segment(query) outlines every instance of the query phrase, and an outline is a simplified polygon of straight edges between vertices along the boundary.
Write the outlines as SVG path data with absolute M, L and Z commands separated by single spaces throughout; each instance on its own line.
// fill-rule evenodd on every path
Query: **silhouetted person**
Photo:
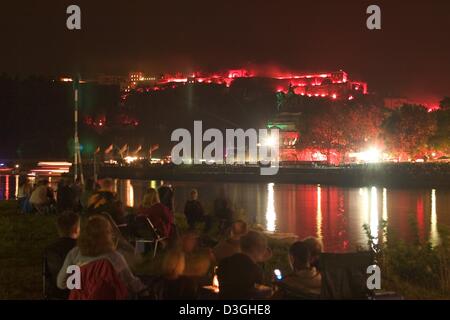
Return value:
M 80 203 L 83 210 L 87 210 L 88 206 L 88 202 L 90 198 L 96 190 L 96 185 L 93 179 L 92 178 L 88 178 L 84 189 L 81 195 L 80 199 Z
M 162 186 L 158 188 L 158 192 L 159 198 L 161 203 L 165 206 L 172 212 L 173 212 L 174 208 L 174 203 L 173 205 L 174 197 L 174 192 L 171 186 L 165 185 Z
M 122 203 L 118 200 L 117 196 L 114 192 L 114 185 L 112 179 L 104 179 L 100 181 L 100 189 L 92 194 L 88 202 L 88 211 L 87 209 L 89 215 L 97 214 L 108 213 L 117 225 L 121 225 L 125 223 L 125 214 L 122 207 Z
M 62 212 L 68 210 L 73 210 L 74 208 L 74 197 L 73 190 L 70 185 L 70 183 L 67 177 L 62 177 L 58 184 L 57 191 L 57 206 L 58 212 Z
M 68 252 L 76 246 L 76 242 L 80 232 L 80 220 L 78 214 L 71 212 L 65 212 L 57 217 L 57 228 L 60 238 L 45 249 L 45 259 L 46 297 L 49 299 L 67 299 L 69 294 L 69 290 L 62 290 L 57 287 L 57 276 L 63 264 Z
M 54 193 L 49 184 L 49 180 L 41 180 L 33 191 L 30 197 L 30 202 L 33 207 L 40 212 L 51 212 L 53 209 L 56 202 L 54 198 Z
M 320 296 L 321 286 L 321 275 L 314 266 L 311 265 L 311 253 L 308 244 L 304 241 L 296 241 L 289 249 L 289 256 L 288 256 L 292 272 L 279 282 L 278 285 L 279 290 L 275 293 L 276 298 L 290 298 L 290 295 L 306 295 L 312 298 L 317 298 Z
M 196 189 L 193 189 L 190 194 L 190 200 L 187 201 L 185 205 L 184 212 L 188 224 L 190 229 L 194 229 L 197 223 L 204 222 L 205 222 L 205 213 L 202 205 L 198 199 L 198 193 Z
M 219 223 L 221 231 L 228 229 L 231 225 L 233 218 L 233 211 L 231 207 L 231 203 L 229 199 L 225 196 L 225 192 L 223 191 L 222 191 L 218 198 L 215 199 L 214 204 L 214 213 L 215 217 L 219 220 Z
M 32 211 L 32 209 L 29 202 L 30 198 L 33 188 L 31 183 L 28 177 L 24 176 L 20 176 L 19 181 L 18 192 L 17 197 L 19 206 L 19 210 L 23 213 L 27 213 Z
M 314 237 L 308 237 L 302 240 L 308 247 L 310 255 L 310 262 L 311 266 L 316 268 L 319 272 L 320 270 L 320 262 L 319 257 L 323 250 L 323 246 L 321 241 L 318 239 Z
M 223 259 L 219 264 L 217 272 L 220 290 L 219 295 L 221 299 L 231 300 L 235 299 L 244 300 L 260 297 L 260 293 L 257 286 L 263 283 L 263 271 L 257 264 L 264 261 L 269 257 L 267 244 L 267 240 L 263 234 L 255 231 L 251 231 L 241 237 L 241 253 L 237 253 L 229 257 Z

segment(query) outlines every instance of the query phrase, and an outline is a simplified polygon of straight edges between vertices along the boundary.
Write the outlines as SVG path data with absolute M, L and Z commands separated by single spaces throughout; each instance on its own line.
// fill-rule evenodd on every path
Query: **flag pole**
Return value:
M 74 137 L 74 182 L 80 177 L 82 183 L 84 186 L 84 178 L 83 174 L 81 157 L 80 150 L 78 131 L 78 119 L 79 97 L 79 75 L 77 75 L 74 80 Z

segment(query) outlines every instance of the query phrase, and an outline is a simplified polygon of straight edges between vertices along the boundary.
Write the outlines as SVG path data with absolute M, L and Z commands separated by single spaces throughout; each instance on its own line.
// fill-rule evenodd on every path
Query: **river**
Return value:
M 199 199 L 204 205 L 207 212 L 211 212 L 214 200 L 223 190 L 232 203 L 237 217 L 243 218 L 250 223 L 259 225 L 267 231 L 284 233 L 296 235 L 300 238 L 311 236 L 319 237 L 323 242 L 325 250 L 339 252 L 352 251 L 358 246 L 366 246 L 367 239 L 362 226 L 368 223 L 374 236 L 381 220 L 387 221 L 389 231 L 387 236 L 391 239 L 400 239 L 407 242 L 414 240 L 415 236 L 424 241 L 428 240 L 433 244 L 439 243 L 439 228 L 450 227 L 450 189 L 426 189 L 384 188 L 369 186 L 359 188 L 318 185 L 260 183 L 209 183 L 165 181 L 164 184 L 171 184 L 175 190 L 175 211 L 181 212 L 192 188 L 196 188 L 199 193 Z M 116 180 L 116 189 L 123 203 L 129 206 L 139 206 L 146 188 L 160 186 L 162 181 L 124 180 Z M 16 192 L 16 176 L 0 176 L 0 199 L 13 198 Z M 53 178 L 52 185 L 57 183 Z

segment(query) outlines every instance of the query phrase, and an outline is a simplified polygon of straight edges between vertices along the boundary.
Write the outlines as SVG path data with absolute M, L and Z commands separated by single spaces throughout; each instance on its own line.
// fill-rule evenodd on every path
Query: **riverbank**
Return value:
M 109 177 L 123 179 L 184 181 L 221 182 L 242 182 L 318 184 L 354 187 L 370 186 L 391 187 L 422 188 L 450 188 L 450 164 L 423 163 L 419 164 L 413 163 L 385 163 L 381 164 L 372 164 L 332 167 L 291 166 L 281 167 L 276 175 L 261 175 L 259 166 L 229 166 L 199 165 L 162 165 L 104 166 L 100 168 L 99 173 L 100 177 Z
M 16 209 L 17 203 L 13 201 L 0 201 L 0 299 L 42 299 L 41 261 L 43 249 L 57 237 L 55 225 L 56 215 L 27 215 L 19 214 Z M 382 269 L 382 289 L 395 291 L 407 299 L 450 299 L 449 274 L 449 250 L 448 233 L 439 247 L 433 248 L 427 243 L 418 243 L 406 244 L 399 241 L 391 241 L 377 248 L 380 265 Z M 271 278 L 273 268 L 281 269 L 286 274 L 289 269 L 287 255 L 289 246 L 293 239 L 279 239 L 273 237 L 268 240 L 274 256 L 265 264 L 266 277 Z M 141 274 L 151 273 L 158 261 L 147 257 L 142 264 L 136 267 L 135 271 Z M 177 214 L 177 222 L 183 229 L 183 216 Z
M 57 234 L 55 224 L 55 216 L 41 215 L 24 215 L 17 212 L 17 201 L 0 201 L 0 299 L 42 299 L 42 256 L 44 248 L 57 238 Z

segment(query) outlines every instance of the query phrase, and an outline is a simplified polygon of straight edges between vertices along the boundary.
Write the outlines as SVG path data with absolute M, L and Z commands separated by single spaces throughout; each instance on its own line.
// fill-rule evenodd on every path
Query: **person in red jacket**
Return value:
M 113 266 L 109 260 L 107 258 L 103 259 L 95 260 L 81 266 L 81 272 L 82 275 L 81 280 L 81 288 L 78 290 L 70 290 L 69 300 L 123 300 L 128 299 L 129 295 L 127 287 L 117 274 Z
M 57 286 L 61 289 L 67 289 L 67 282 L 69 275 L 67 272 L 69 266 L 75 265 L 80 267 L 81 271 L 81 289 L 72 289 L 81 291 L 71 293 L 69 299 L 102 299 L 107 298 L 124 299 L 128 294 L 132 296 L 140 294 L 145 291 L 146 287 L 139 278 L 134 275 L 128 265 L 123 255 L 116 250 L 117 243 L 114 237 L 112 226 L 108 219 L 102 216 L 95 215 L 87 219 L 86 223 L 82 227 L 80 236 L 77 241 L 77 246 L 72 249 L 67 255 L 57 277 Z
M 160 203 L 158 192 L 153 188 L 149 188 L 144 196 L 144 198 L 141 206 L 139 209 L 138 214 L 148 217 L 159 233 L 163 237 L 169 237 L 172 231 L 172 225 L 174 220 L 172 212 L 165 206 Z

